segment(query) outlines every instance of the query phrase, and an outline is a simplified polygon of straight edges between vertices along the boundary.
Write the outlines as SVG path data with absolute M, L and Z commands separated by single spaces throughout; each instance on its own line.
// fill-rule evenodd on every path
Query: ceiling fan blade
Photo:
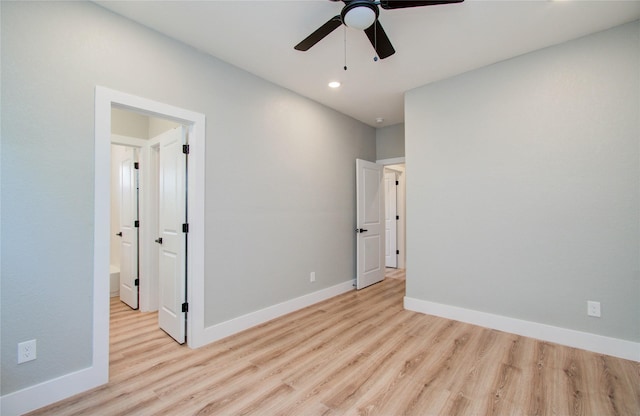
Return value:
M 365 32 L 380 59 L 384 59 L 394 54 L 395 50 L 391 43 L 382 26 L 377 19 L 375 23 L 365 30 Z
M 415 1 L 411 0 L 380 0 L 380 6 L 384 9 L 393 9 L 415 7 L 436 5 L 458 3 L 465 1 L 463 0 L 426 0 L 422 1 L 418 0 Z
M 337 28 L 342 25 L 341 17 L 338 15 L 332 18 L 324 24 L 302 41 L 293 48 L 300 51 L 306 51 L 309 49 Z

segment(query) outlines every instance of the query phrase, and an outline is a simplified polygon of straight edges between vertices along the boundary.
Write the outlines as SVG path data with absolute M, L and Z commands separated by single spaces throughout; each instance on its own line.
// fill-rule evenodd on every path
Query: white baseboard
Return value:
M 108 382 L 101 371 L 97 371 L 94 367 L 90 367 L 26 388 L 0 397 L 0 414 L 4 416 L 17 416 L 32 411 L 93 388 Z
M 349 291 L 354 290 L 353 279 L 340 284 L 289 300 L 215 325 L 205 328 L 202 338 L 202 342 L 195 346 L 198 347 L 208 344 L 281 316 L 314 304 Z
M 413 298 L 405 297 L 404 302 L 405 309 L 413 311 L 459 321 L 515 334 L 585 350 L 640 362 L 640 343 L 562 328 L 534 322 L 521 320 L 504 316 L 487 313 Z

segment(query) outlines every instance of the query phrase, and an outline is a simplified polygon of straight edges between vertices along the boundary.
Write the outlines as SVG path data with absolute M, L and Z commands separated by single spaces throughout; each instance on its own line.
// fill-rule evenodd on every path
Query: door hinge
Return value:
M 399 215 L 396 215 L 396 220 L 399 220 L 400 219 Z
M 184 312 L 184 313 L 188 312 L 188 303 L 186 302 L 182 304 L 182 312 Z
M 134 222 L 134 226 L 135 228 L 139 228 L 140 225 L 139 220 L 135 220 Z
M 182 232 L 184 233 L 188 233 L 189 231 L 189 225 L 188 223 L 184 223 L 183 225 L 182 223 Z
M 136 278 L 134 282 L 135 287 L 136 286 L 139 286 L 139 278 Z
M 185 154 L 189 154 L 189 145 L 185 145 L 187 144 L 183 145 L 183 153 Z
M 400 254 L 399 250 L 396 250 L 396 254 L 399 255 Z
M 139 169 L 139 162 L 134 162 L 134 169 Z
M 399 181 L 397 179 L 395 182 L 396 186 L 398 186 L 399 185 Z

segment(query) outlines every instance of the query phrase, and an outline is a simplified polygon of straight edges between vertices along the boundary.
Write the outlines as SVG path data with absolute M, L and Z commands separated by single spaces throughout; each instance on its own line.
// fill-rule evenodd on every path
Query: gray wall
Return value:
M 390 159 L 394 158 L 405 157 L 405 128 L 404 123 L 400 123 L 394 125 L 376 129 L 376 156 L 377 160 Z
M 640 159 L 639 154 L 640 118 L 640 25 L 636 22 L 526 55 L 410 91 L 405 102 L 408 225 L 407 296 L 419 299 L 632 341 L 640 341 L 640 227 Z M 586 316 L 586 300 L 602 301 L 602 319 Z
M 199 112 L 206 115 L 206 323 L 212 324 L 355 278 L 354 240 L 355 210 L 355 158 L 375 160 L 375 132 L 372 128 L 111 13 L 91 3 L 30 2 L 2 3 L 1 29 L 2 67 L 2 204 L 1 265 L 2 395 L 90 366 L 91 361 L 93 252 L 94 92 L 96 84 Z M 38 340 L 38 360 L 17 366 L 16 343 L 33 338 Z M 317 281 L 311 285 L 308 280 L 310 271 L 316 271 Z

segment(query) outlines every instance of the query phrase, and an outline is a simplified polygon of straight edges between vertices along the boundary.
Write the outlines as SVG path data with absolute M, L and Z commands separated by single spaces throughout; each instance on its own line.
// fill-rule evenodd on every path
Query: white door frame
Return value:
M 111 113 L 112 106 L 154 117 L 169 119 L 188 126 L 190 147 L 188 179 L 188 215 L 190 227 L 187 237 L 189 242 L 188 269 L 188 290 L 189 316 L 187 326 L 188 347 L 195 348 L 204 345 L 204 213 L 205 189 L 204 183 L 205 161 L 205 115 L 99 86 L 95 87 L 95 150 L 94 219 L 93 341 L 92 381 L 86 384 L 98 385 L 108 382 L 109 354 L 109 267 L 110 179 Z
M 400 157 L 394 158 L 376 160 L 375 162 L 384 166 L 405 164 L 405 172 L 398 176 L 399 185 L 397 197 L 397 210 L 400 217 L 397 226 L 397 247 L 400 253 L 397 258 L 397 267 L 401 269 L 406 269 L 406 202 L 405 181 L 406 171 L 406 162 L 405 157 Z
M 384 181 L 385 227 L 386 231 L 385 238 L 385 267 L 398 268 L 398 233 L 397 194 L 399 171 L 384 167 L 383 171 L 384 175 Z M 391 191 L 389 188 L 388 178 L 392 178 Z M 387 227 L 388 221 L 393 225 Z M 394 263 L 389 266 L 389 262 Z

